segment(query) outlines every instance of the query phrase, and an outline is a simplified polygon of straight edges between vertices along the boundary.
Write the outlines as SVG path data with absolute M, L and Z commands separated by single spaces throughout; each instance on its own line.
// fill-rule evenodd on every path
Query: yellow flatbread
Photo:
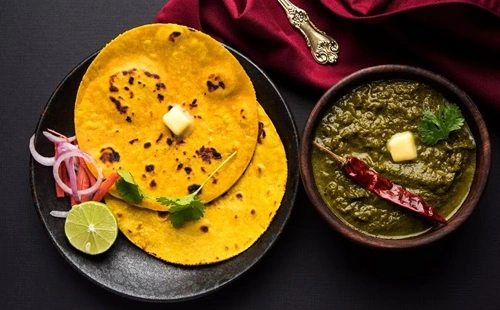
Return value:
M 187 222 L 180 228 L 174 228 L 168 218 L 168 212 L 159 212 L 135 207 L 117 198 L 108 195 L 105 199 L 106 203 L 111 207 L 117 216 L 120 230 L 130 241 L 148 253 L 166 262 L 185 265 L 195 265 L 215 263 L 226 260 L 243 252 L 256 242 L 269 226 L 280 206 L 285 190 L 287 179 L 287 162 L 284 147 L 274 126 L 262 107 L 258 107 L 261 132 L 255 152 L 250 164 L 241 178 L 227 193 L 208 204 L 206 208 L 204 217 L 200 220 Z
M 255 91 L 249 77 L 234 56 L 219 43 L 207 35 L 187 27 L 173 24 L 151 24 L 132 29 L 120 35 L 104 47 L 91 64 L 84 76 L 78 91 L 75 109 L 75 132 L 80 147 L 97 159 L 105 177 L 121 168 L 130 172 L 141 189 L 149 196 L 181 197 L 188 194 L 208 177 L 225 158 L 237 150 L 237 155 L 217 173 L 213 180 L 205 186 L 199 196 L 202 201 L 209 202 L 224 194 L 240 177 L 247 167 L 254 153 L 259 130 Z M 192 131 L 185 137 L 175 137 L 163 122 L 162 118 L 175 104 L 193 117 Z M 148 198 L 138 206 L 156 210 L 167 210 L 168 208 Z M 109 193 L 119 196 L 114 186 Z

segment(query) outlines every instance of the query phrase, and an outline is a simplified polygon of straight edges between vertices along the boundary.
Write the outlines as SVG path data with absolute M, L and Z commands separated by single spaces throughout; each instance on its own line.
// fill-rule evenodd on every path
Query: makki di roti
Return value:
M 223 261 L 241 253 L 254 244 L 270 225 L 281 204 L 285 191 L 288 173 L 286 153 L 282 142 L 271 120 L 257 101 L 251 80 L 234 56 L 219 43 L 201 32 L 182 26 L 171 24 L 153 24 L 132 29 L 119 36 L 107 45 L 94 60 L 85 75 L 78 92 L 75 109 L 75 128 L 79 146 L 98 160 L 105 177 L 120 169 L 130 172 L 138 185 L 148 198 L 136 205 L 126 202 L 114 187 L 104 200 L 115 212 L 121 232 L 133 243 L 148 253 L 166 262 L 185 265 L 202 265 Z M 176 228 L 169 220 L 169 207 L 155 201 L 155 197 L 183 197 L 204 182 L 211 173 L 235 151 L 237 155 L 229 160 L 203 188 L 198 197 L 206 204 L 203 217 L 199 220 L 187 222 Z M 191 131 L 185 136 L 179 137 L 172 134 L 163 122 L 162 116 L 174 106 L 178 106 L 192 116 L 193 124 Z
M 237 155 L 217 173 L 210 183 L 205 186 L 198 197 L 204 202 L 209 202 L 226 192 L 240 177 L 247 167 L 253 155 L 259 133 L 256 95 L 250 79 L 235 57 L 219 43 L 205 34 L 187 27 L 173 24 L 151 24 L 132 29 L 120 35 L 105 46 L 93 61 L 84 76 L 78 91 L 75 108 L 75 130 L 80 148 L 91 154 L 99 163 L 105 177 L 122 168 L 130 172 L 139 186 L 148 196 L 157 197 L 161 196 L 176 197 L 185 196 L 202 183 L 223 160 L 237 150 Z M 191 132 L 183 137 L 174 136 L 161 118 L 174 106 L 178 106 L 192 117 L 193 123 Z M 167 211 L 167 207 L 151 199 L 147 199 L 137 205 L 150 209 Z M 109 193 L 120 197 L 114 186 Z
M 287 178 L 287 162 L 284 147 L 272 122 L 259 105 L 259 120 L 262 132 L 253 157 L 248 167 L 243 175 L 229 191 L 206 206 L 204 216 L 201 220 L 186 222 L 181 228 L 174 228 L 168 219 L 168 212 L 156 211 L 135 207 L 118 198 L 108 195 L 104 201 L 113 209 L 118 219 L 119 228 L 126 237 L 137 246 L 157 258 L 167 262 L 184 265 L 198 265 L 214 263 L 226 260 L 243 252 L 256 242 L 269 226 L 280 206 L 285 190 Z

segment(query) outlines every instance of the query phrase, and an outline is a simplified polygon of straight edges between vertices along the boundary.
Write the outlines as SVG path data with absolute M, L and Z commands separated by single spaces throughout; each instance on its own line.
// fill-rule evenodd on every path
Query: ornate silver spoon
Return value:
M 307 45 L 310 49 L 313 56 L 316 61 L 321 64 L 334 63 L 338 60 L 339 47 L 338 43 L 332 38 L 316 27 L 310 20 L 308 15 L 304 10 L 299 8 L 287 0 L 277 0 L 285 11 L 290 22 L 294 27 L 298 28 L 305 37 Z

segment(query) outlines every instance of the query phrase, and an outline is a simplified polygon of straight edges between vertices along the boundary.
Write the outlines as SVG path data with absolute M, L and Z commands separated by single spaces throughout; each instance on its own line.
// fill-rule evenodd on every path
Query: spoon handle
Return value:
M 291 24 L 293 26 L 299 29 L 304 36 L 306 40 L 307 45 L 310 49 L 313 57 L 319 64 L 334 63 L 338 60 L 339 47 L 338 43 L 324 32 L 318 29 L 310 20 L 308 15 L 304 10 L 299 8 L 287 0 L 277 0 L 284 9 Z

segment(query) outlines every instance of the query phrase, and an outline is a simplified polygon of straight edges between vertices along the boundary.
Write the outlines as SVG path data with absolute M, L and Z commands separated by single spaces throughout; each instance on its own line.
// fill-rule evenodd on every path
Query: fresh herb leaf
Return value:
M 170 220 L 172 224 L 175 228 L 179 228 L 183 225 L 185 221 L 192 220 L 198 220 L 204 216 L 204 212 L 205 206 L 201 200 L 194 194 L 190 194 L 190 195 L 179 198 L 175 198 L 161 197 L 156 200 L 165 205 L 170 205 L 171 207 L 169 210 L 170 216 Z
M 147 196 L 139 187 L 136 183 L 132 175 L 129 171 L 120 168 L 117 172 L 121 179 L 116 182 L 116 187 L 120 195 L 127 201 L 131 203 L 140 203 L 143 199 L 147 197 Z
M 155 199 L 163 205 L 167 205 L 171 207 L 168 211 L 170 214 L 170 221 L 175 228 L 179 228 L 187 221 L 201 219 L 204 215 L 205 205 L 197 196 L 204 186 L 217 172 L 221 168 L 233 157 L 237 154 L 234 152 L 219 165 L 208 177 L 195 192 L 185 196 L 176 198 L 168 197 L 160 197 Z
M 437 115 L 429 111 L 424 111 L 422 120 L 417 127 L 423 143 L 429 145 L 433 145 L 442 140 L 447 140 L 451 132 L 460 129 L 463 125 L 465 121 L 458 106 L 454 104 L 441 104 L 438 109 Z

